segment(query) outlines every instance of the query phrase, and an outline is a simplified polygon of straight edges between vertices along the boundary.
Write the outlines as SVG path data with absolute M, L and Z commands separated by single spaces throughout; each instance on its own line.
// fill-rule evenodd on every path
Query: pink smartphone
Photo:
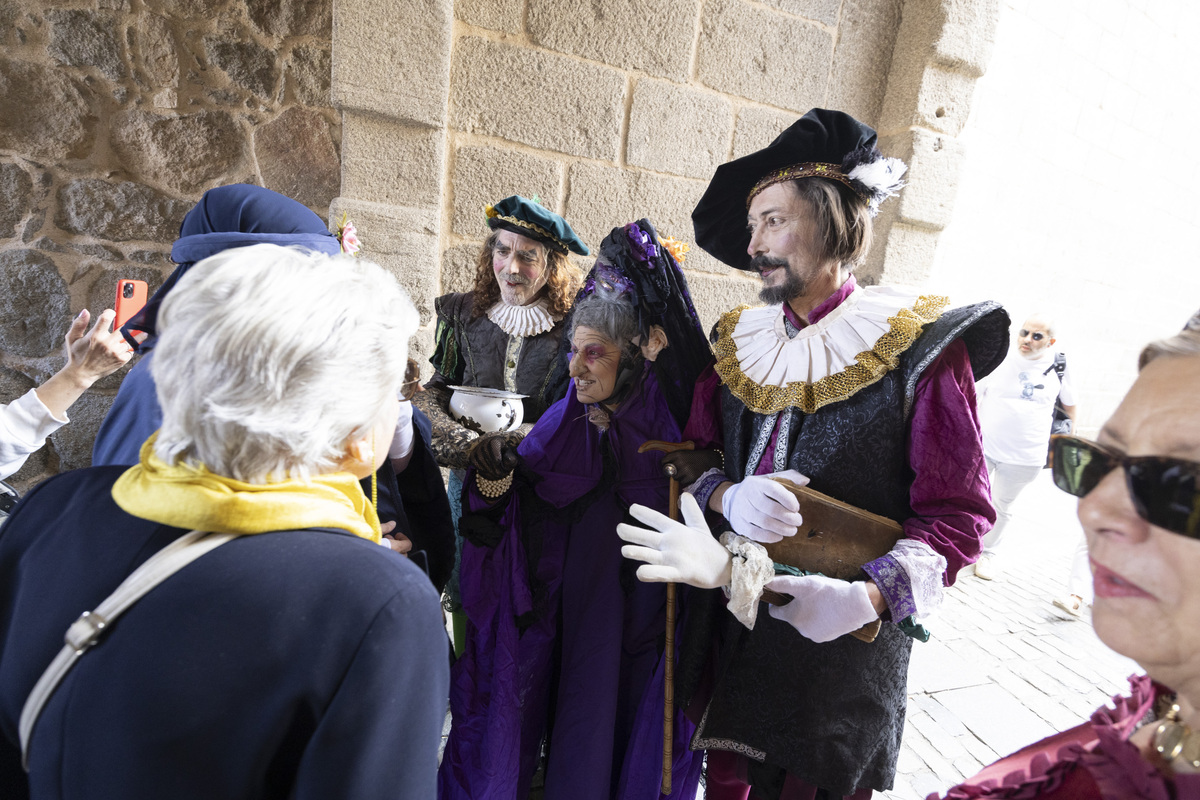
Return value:
M 134 315 L 143 308 L 147 300 L 147 282 L 139 280 L 121 279 L 117 284 L 115 308 L 116 316 L 114 323 L 114 330 L 119 329 Z

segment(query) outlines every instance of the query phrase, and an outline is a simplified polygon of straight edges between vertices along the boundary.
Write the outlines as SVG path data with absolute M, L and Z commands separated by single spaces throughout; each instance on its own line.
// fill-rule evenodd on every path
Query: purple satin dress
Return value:
M 679 440 L 679 430 L 649 369 L 640 384 L 614 414 L 607 432 L 589 423 L 572 384 L 567 397 L 552 406 L 518 447 L 527 467 L 543 479 L 504 498 L 500 541 L 491 548 L 464 541 L 461 578 L 463 608 L 469 622 L 466 649 L 452 671 L 451 701 L 452 727 L 439 774 L 439 796 L 445 800 L 526 800 L 543 738 L 549 736 L 544 798 L 656 800 L 660 796 L 663 726 L 663 660 L 661 652 L 665 621 L 665 584 L 641 584 L 623 562 L 615 529 L 633 502 L 667 511 L 668 480 L 660 472 L 661 453 L 636 453 L 646 439 Z M 686 748 L 694 727 L 681 712 L 675 714 L 671 798 L 695 797 L 702 757 Z M 475 511 L 488 507 L 468 473 L 464 506 Z M 529 549 L 538 550 L 534 580 L 529 576 Z M 611 448 L 610 472 L 605 474 L 603 448 Z

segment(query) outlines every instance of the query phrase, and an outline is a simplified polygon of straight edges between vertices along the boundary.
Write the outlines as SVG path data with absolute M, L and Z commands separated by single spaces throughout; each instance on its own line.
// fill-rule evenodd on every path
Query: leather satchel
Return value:
M 887 554 L 904 535 L 902 526 L 893 520 L 864 510 L 809 488 L 798 486 L 790 481 L 775 479 L 798 499 L 803 522 L 794 535 L 763 547 L 774 562 L 809 572 L 816 572 L 832 578 L 851 580 L 859 576 L 863 565 Z M 774 605 L 784 605 L 792 600 L 791 596 L 764 589 L 762 600 Z M 868 642 L 873 640 L 881 624 L 876 620 L 853 634 L 858 638 Z

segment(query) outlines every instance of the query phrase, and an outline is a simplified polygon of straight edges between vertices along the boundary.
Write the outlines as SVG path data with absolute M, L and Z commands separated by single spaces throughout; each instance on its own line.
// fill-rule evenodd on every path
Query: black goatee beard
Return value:
M 765 286 L 760 290 L 759 299 L 768 305 L 781 304 L 804 294 L 807 288 L 807 283 L 805 279 L 791 270 L 786 260 L 764 256 L 755 256 L 750 263 L 750 268 L 761 274 L 764 269 L 774 268 L 784 270 L 785 280 L 781 284 L 774 286 Z

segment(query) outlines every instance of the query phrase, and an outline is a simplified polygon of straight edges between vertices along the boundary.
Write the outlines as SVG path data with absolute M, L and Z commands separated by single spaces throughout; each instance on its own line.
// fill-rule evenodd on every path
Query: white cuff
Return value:
M 947 565 L 946 559 L 935 551 L 926 543 L 913 539 L 900 539 L 893 548 L 890 554 L 909 577 L 917 618 L 922 620 L 927 619 L 939 609 L 944 595 L 944 582 L 943 578 Z
M 405 468 L 412 454 L 414 445 L 414 436 L 412 420 L 413 414 L 413 408 L 410 401 L 400 401 L 400 411 L 394 435 L 388 451 L 388 457 L 393 463 L 394 468 L 398 473 Z

